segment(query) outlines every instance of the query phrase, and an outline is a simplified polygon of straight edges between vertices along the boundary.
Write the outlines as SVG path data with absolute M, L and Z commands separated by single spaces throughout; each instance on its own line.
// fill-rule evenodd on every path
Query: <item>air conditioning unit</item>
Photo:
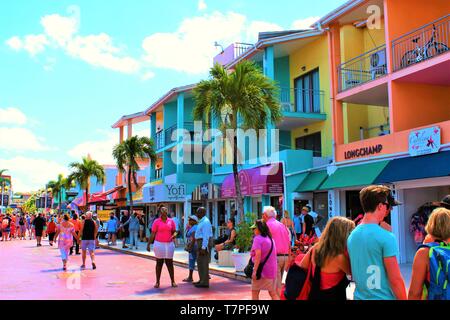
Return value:
M 371 67 L 370 70 L 372 78 L 372 80 L 374 80 L 379 77 L 387 74 L 386 52 L 386 51 L 387 50 L 383 49 L 371 55 L 370 59 L 370 63 Z

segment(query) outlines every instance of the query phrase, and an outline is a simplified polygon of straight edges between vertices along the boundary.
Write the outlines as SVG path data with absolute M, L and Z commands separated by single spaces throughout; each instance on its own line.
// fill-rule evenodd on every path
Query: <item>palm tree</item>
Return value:
M 91 177 L 95 177 L 98 183 L 103 184 L 105 183 L 105 172 L 103 167 L 97 161 L 93 160 L 88 157 L 83 157 L 81 162 L 78 163 L 76 162 L 69 164 L 69 166 L 72 170 L 71 174 L 68 177 L 68 184 L 75 182 L 79 185 L 82 190 L 85 189 L 86 199 L 86 207 L 88 207 L 89 197 L 89 193 L 90 181 Z
M 4 190 L 5 187 L 9 182 L 10 181 L 3 177 L 4 172 L 8 171 L 7 169 L 3 169 L 1 170 L 0 171 L 0 176 L 1 194 L 1 198 L 0 203 L 1 207 L 0 209 L 0 213 L 3 213 L 3 208 L 4 202 L 3 204 Z
M 63 191 L 69 190 L 70 189 L 74 186 L 73 182 L 66 178 L 65 178 L 63 174 L 59 174 L 58 177 L 59 178 L 55 181 L 51 181 L 48 183 L 48 187 L 52 189 L 53 198 L 54 197 L 58 197 L 58 201 L 60 209 L 61 209 L 62 203 L 62 199 Z
M 216 64 L 210 71 L 210 79 L 201 81 L 194 90 L 196 104 L 193 111 L 195 121 L 213 119 L 217 119 L 222 134 L 225 138 L 228 129 L 235 133 L 239 128 L 247 130 L 253 129 L 258 133 L 260 129 L 265 129 L 269 121 L 275 124 L 281 121 L 282 117 L 281 105 L 278 98 L 278 88 L 274 81 L 263 74 L 257 65 L 250 61 L 243 61 L 236 66 L 234 72 L 228 72 L 223 66 Z M 243 200 L 240 185 L 238 166 L 238 151 L 237 134 L 232 137 L 228 137 L 233 153 L 233 171 L 239 216 L 243 221 L 244 215 Z
M 141 169 L 136 161 L 139 159 L 149 158 L 152 161 L 156 161 L 157 157 L 155 152 L 153 140 L 147 137 L 142 137 L 134 136 L 115 146 L 113 150 L 113 156 L 117 163 L 119 171 L 127 175 L 128 192 L 130 203 L 130 212 L 133 213 L 132 183 L 132 179 L 137 189 L 138 186 L 137 173 Z

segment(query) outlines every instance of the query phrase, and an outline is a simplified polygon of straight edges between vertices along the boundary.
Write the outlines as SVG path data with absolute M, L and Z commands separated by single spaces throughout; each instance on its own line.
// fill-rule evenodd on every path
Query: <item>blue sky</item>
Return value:
M 205 77 L 217 49 L 212 44 L 217 41 L 225 46 L 235 41 L 255 42 L 258 32 L 304 27 L 346 1 L 340 0 L 321 0 L 319 5 L 309 0 L 258 1 L 254 0 L 168 0 L 164 1 L 114 0 L 105 1 L 97 0 L 6 0 L 0 2 L 0 167 L 10 169 L 16 192 L 36 189 L 59 173 L 67 173 L 67 164 L 80 158 L 88 152 L 102 163 L 111 164 L 109 148 L 118 140 L 118 134 L 110 127 L 121 115 L 142 111 L 171 88 L 193 83 Z M 148 123 L 136 127 L 137 132 L 146 135 Z

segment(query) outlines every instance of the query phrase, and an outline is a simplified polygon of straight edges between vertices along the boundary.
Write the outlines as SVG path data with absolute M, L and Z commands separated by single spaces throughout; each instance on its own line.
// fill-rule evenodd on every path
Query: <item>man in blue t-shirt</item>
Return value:
M 352 276 L 356 286 L 354 296 L 354 300 L 404 300 L 407 298 L 405 285 L 400 270 L 397 260 L 398 251 L 397 242 L 394 234 L 383 229 L 380 225 L 391 209 L 400 204 L 393 197 L 389 188 L 384 186 L 369 186 L 361 191 L 360 196 L 360 201 L 365 213 L 364 217 L 361 223 L 350 235 L 348 241 L 348 250 L 351 262 Z

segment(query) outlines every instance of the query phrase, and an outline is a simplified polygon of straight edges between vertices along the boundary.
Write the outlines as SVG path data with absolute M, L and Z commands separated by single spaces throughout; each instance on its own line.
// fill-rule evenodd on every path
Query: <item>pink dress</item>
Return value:
M 69 250 L 73 245 L 73 237 L 72 233 L 75 230 L 73 226 L 68 227 L 64 227 L 62 224 L 58 226 L 59 231 L 58 244 L 58 248 L 61 250 Z

